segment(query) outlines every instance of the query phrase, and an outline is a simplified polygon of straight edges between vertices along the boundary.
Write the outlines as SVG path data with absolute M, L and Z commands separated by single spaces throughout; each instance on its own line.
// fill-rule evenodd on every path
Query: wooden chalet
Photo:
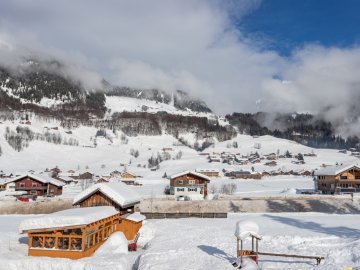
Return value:
M 70 177 L 74 178 L 72 179 L 81 180 L 86 180 L 93 179 L 94 175 L 92 173 L 88 172 L 82 172 L 84 173 L 80 173 L 77 175 L 70 175 Z
M 210 181 L 209 177 L 203 174 L 196 172 L 190 171 L 186 171 L 181 173 L 170 176 L 170 194 L 177 196 L 190 196 L 188 197 L 196 196 L 205 198 L 208 194 L 208 190 L 207 186 Z
M 219 156 L 211 155 L 208 157 L 208 159 L 210 163 L 215 162 L 221 163 L 219 162 L 221 162 L 221 158 Z
M 127 185 L 136 185 L 135 182 L 136 179 L 134 178 L 122 178 L 116 177 L 112 177 L 104 180 L 107 181 L 105 182 L 116 183 L 121 182 Z
M 23 174 L 25 175 L 18 176 L 6 182 L 9 183 L 15 183 L 14 187 L 15 191 L 26 191 L 27 195 L 38 196 L 56 196 L 62 194 L 62 188 L 65 184 L 62 182 L 46 175 Z
M 111 175 L 109 176 L 114 177 L 121 177 L 122 172 L 118 171 L 119 170 L 115 170 L 109 174 Z
M 324 194 L 349 193 L 360 192 L 360 166 L 356 164 L 352 164 L 348 165 L 342 165 L 332 166 L 326 167 L 315 172 L 315 189 L 322 192 Z
M 196 170 L 196 172 L 200 173 L 209 177 L 219 177 L 220 175 L 219 171 L 218 170 L 206 169 L 198 169 L 200 170 Z
M 6 189 L 6 185 L 9 179 L 4 179 L 0 178 L 0 191 L 2 191 Z
M 230 177 L 238 179 L 260 179 L 262 178 L 262 174 L 258 173 L 254 173 L 249 171 L 232 171 L 234 172 L 230 172 L 229 175 Z
M 277 166 L 277 162 L 273 160 L 273 161 L 268 162 L 264 164 L 264 165 L 272 167 Z
M 74 182 L 76 182 L 72 177 L 64 175 L 58 175 L 54 177 L 56 179 L 66 184 L 70 184 Z
M 121 173 L 120 177 L 124 179 L 134 179 L 138 177 L 134 174 L 128 171 L 125 171 Z
M 100 178 L 95 182 L 98 183 L 107 183 L 110 181 L 107 179 L 102 177 Z
M 20 226 L 20 232 L 23 234 L 28 234 L 28 256 L 42 256 L 75 259 L 91 256 L 107 239 L 113 232 L 122 231 L 128 240 L 134 239 L 142 225 L 143 216 L 134 214 L 134 218 L 130 215 L 127 217 L 121 216 L 119 212 L 114 208 L 110 206 L 98 206 L 100 207 L 76 208 L 65 210 L 40 217 L 28 219 L 23 221 Z
M 80 193 L 74 198 L 73 205 L 82 207 L 105 206 L 113 206 L 119 211 L 121 215 L 134 212 L 135 206 L 137 204 L 141 201 L 141 196 L 127 185 L 121 182 L 114 183 L 110 182 L 108 183 L 99 183 L 92 186 Z

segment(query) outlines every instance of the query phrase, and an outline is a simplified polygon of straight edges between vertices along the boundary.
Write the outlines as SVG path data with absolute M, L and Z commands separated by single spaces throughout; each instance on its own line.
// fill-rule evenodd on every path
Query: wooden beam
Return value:
M 324 260 L 325 258 L 321 256 L 310 256 L 300 255 L 290 254 L 274 253 L 262 252 L 258 252 L 258 255 L 272 256 L 285 257 L 299 258 L 308 259 L 315 259 L 317 261 L 317 265 L 320 264 L 321 260 Z

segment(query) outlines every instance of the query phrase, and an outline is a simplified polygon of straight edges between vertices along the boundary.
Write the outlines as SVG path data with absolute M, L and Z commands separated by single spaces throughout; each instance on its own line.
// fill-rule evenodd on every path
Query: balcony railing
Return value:
M 15 191 L 31 190 L 47 190 L 47 187 L 39 186 L 41 187 L 33 187 L 25 186 L 23 187 L 15 187 Z

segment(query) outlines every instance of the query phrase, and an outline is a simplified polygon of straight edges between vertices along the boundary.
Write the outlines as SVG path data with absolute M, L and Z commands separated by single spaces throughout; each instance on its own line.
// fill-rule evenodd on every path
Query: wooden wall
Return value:
M 79 203 L 80 207 L 86 207 L 105 206 L 112 206 L 116 208 L 120 213 L 120 214 L 133 213 L 134 211 L 134 207 L 133 205 L 125 208 L 123 208 L 112 200 L 102 193 L 98 191 L 90 196 Z
M 129 241 L 134 239 L 136 235 L 142 226 L 142 222 L 137 222 L 125 219 L 120 217 L 120 222 L 118 226 L 117 224 L 117 231 L 119 231 L 123 232 L 125 236 Z

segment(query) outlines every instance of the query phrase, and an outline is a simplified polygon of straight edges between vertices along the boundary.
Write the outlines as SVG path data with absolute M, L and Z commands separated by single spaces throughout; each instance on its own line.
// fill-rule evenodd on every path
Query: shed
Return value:
M 73 205 L 78 205 L 81 207 L 104 206 L 114 206 L 121 214 L 125 214 L 130 212 L 134 212 L 134 206 L 141 201 L 141 196 L 129 186 L 121 182 L 112 183 L 99 183 L 92 186 L 80 193 L 74 198 Z

